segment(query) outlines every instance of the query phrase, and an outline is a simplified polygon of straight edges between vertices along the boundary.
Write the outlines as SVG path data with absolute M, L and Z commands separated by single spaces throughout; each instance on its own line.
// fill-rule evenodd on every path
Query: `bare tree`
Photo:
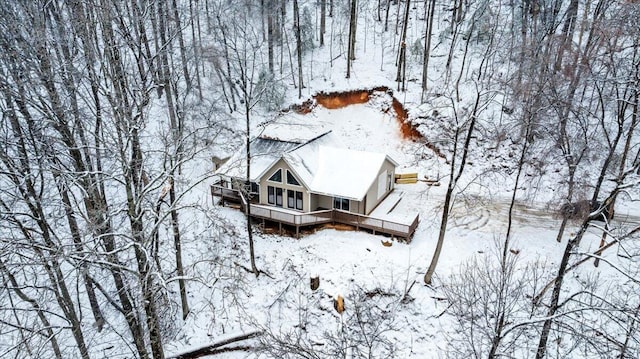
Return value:
M 234 13 L 235 17 L 228 16 L 228 23 L 223 25 L 227 32 L 221 45 L 225 47 L 224 53 L 228 56 L 226 60 L 230 71 L 228 80 L 236 79 L 233 86 L 240 95 L 243 106 L 243 113 L 245 148 L 245 160 L 246 178 L 243 193 L 246 204 L 246 213 L 247 219 L 246 226 L 249 243 L 251 270 L 257 277 L 260 273 L 255 262 L 255 256 L 251 215 L 250 196 L 251 188 L 251 148 L 250 144 L 252 140 L 252 113 L 255 107 L 260 101 L 267 90 L 273 86 L 273 77 L 267 77 L 262 81 L 258 81 L 261 70 L 261 55 L 262 41 L 256 35 L 248 13 Z
M 449 305 L 445 313 L 455 319 L 457 333 L 452 335 L 449 351 L 459 357 L 482 357 L 493 358 L 505 356 L 517 357 L 523 355 L 532 345 L 526 338 L 533 334 L 534 328 L 529 321 L 535 322 L 531 315 L 535 311 L 529 299 L 532 293 L 537 291 L 543 275 L 543 263 L 521 264 L 517 255 L 508 251 L 506 257 L 501 244 L 496 241 L 496 246 L 488 253 L 475 256 L 462 264 L 458 270 L 443 282 L 443 293 Z
M 302 293 L 307 288 L 298 281 L 289 287 L 272 307 L 276 308 L 275 304 L 286 305 L 293 302 L 295 307 L 287 308 L 298 314 L 300 324 L 290 329 L 278 329 L 260 326 L 262 333 L 258 351 L 272 357 L 287 357 L 292 355 L 299 358 L 316 359 L 329 357 L 336 358 L 383 358 L 399 357 L 408 353 L 391 338 L 404 328 L 396 316 L 402 294 L 392 289 L 356 287 L 348 297 L 348 303 L 341 315 L 334 311 L 338 325 L 336 329 L 327 329 L 319 326 L 319 310 L 323 305 L 320 297 Z M 317 340 L 322 340 L 324 345 L 318 347 Z
M 473 138 L 477 120 L 489 100 L 487 98 L 488 94 L 482 94 L 476 86 L 476 95 L 471 112 L 463 118 L 460 118 L 460 114 L 455 101 L 451 98 L 451 104 L 452 112 L 455 122 L 452 138 L 452 150 L 449 169 L 450 170 L 448 183 L 444 201 L 437 244 L 430 264 L 424 276 L 424 283 L 430 285 L 442 250 L 446 233 L 450 210 L 451 210 L 454 192 L 467 164 L 467 159 L 471 149 L 470 145 Z M 462 145 L 458 142 L 462 140 Z
M 552 317 L 559 311 L 562 305 L 559 299 L 567 271 L 571 268 L 569 261 L 585 235 L 587 229 L 591 226 L 590 221 L 594 216 L 601 215 L 605 207 L 609 205 L 619 192 L 628 185 L 629 181 L 633 182 L 629 176 L 636 171 L 638 164 L 636 160 L 628 161 L 628 149 L 625 145 L 621 153 L 614 156 L 626 159 L 618 165 L 617 175 L 614 182 L 615 186 L 605 186 L 605 175 L 611 171 L 613 156 L 618 150 L 618 143 L 627 143 L 635 130 L 636 115 L 634 110 L 627 112 L 628 109 L 634 109 L 624 106 L 618 108 L 615 124 L 611 130 L 602 117 L 600 121 L 608 145 L 608 151 L 601 164 L 598 177 L 594 179 L 591 203 L 595 203 L 599 198 L 604 198 L 603 204 L 590 213 L 586 213 L 581 219 L 581 224 L 575 235 L 570 238 L 567 244 L 556 276 L 553 282 L 553 291 L 549 302 L 548 317 L 543 326 L 538 347 L 537 357 L 541 358 L 545 356 L 547 349 L 547 343 L 554 320 Z M 618 88 L 612 100 L 618 103 L 621 93 L 628 100 L 637 102 L 637 68 L 627 67 L 628 76 L 635 79 L 634 85 L 626 90 Z M 608 24 L 609 28 L 614 29 L 618 26 L 624 26 L 615 21 L 607 21 L 605 15 L 606 6 L 600 3 L 601 7 L 595 9 L 594 15 L 598 21 Z M 616 9 L 609 16 L 628 10 L 624 6 Z M 637 229 L 628 230 L 621 237 L 632 236 Z M 587 47 L 595 49 L 597 45 L 591 40 L 587 40 Z M 602 96 L 598 96 L 600 106 L 609 101 Z M 637 61 L 637 50 L 631 52 L 634 64 Z M 589 38 L 595 37 L 594 32 L 599 30 L 592 29 Z M 628 120 L 632 124 L 628 126 L 622 124 Z M 599 88 L 610 85 L 603 82 Z M 594 66 L 597 62 L 590 60 Z M 638 156 L 637 152 L 632 158 Z M 603 94 L 602 90 L 597 92 Z M 620 73 L 614 76 L 619 77 Z

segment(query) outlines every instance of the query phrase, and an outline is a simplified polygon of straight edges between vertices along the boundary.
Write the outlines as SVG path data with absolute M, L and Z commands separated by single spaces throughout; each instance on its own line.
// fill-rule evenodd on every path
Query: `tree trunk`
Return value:
M 167 30 L 166 13 L 161 2 L 158 3 L 158 28 L 162 51 L 161 49 L 160 54 L 162 82 L 165 94 L 165 99 L 167 103 L 167 106 L 171 129 L 174 131 L 178 128 L 175 107 L 173 102 L 174 100 L 172 92 L 172 80 L 171 82 L 172 75 L 168 56 Z
M 299 98 L 303 97 L 302 96 L 303 81 L 302 76 L 302 48 L 300 28 L 300 22 L 299 13 L 298 0 L 293 0 L 293 5 L 294 25 L 296 37 L 296 47 L 298 67 L 298 90 Z
M 424 283 L 427 285 L 431 285 L 433 276 L 441 253 L 444 242 L 447 226 L 449 213 L 451 208 L 451 202 L 455 185 L 453 182 L 453 168 L 451 168 L 452 172 L 451 171 L 450 179 L 445 198 L 439 231 L 439 233 L 435 251 L 427 271 L 424 276 Z M 452 158 L 452 164 L 455 162 Z
M 194 10 L 194 6 L 193 2 L 196 0 L 189 0 L 189 6 L 192 41 L 192 45 L 194 52 L 196 85 L 197 85 L 199 100 L 202 101 L 203 97 L 201 81 L 200 66 L 201 61 L 200 57 L 201 47 L 200 36 L 199 38 L 200 31 L 199 18 L 197 13 L 198 9 Z M 196 26 L 197 28 L 197 34 L 196 31 Z
M 425 29 L 425 37 L 423 59 L 422 86 L 421 103 L 424 103 L 427 90 L 428 78 L 428 68 L 430 55 L 431 41 L 433 26 L 435 4 L 435 0 L 430 0 L 425 7 L 425 18 L 427 22 L 427 25 Z
M 225 26 L 218 15 L 216 18 L 218 23 L 218 26 L 222 35 L 223 46 L 224 52 L 224 57 L 227 71 L 225 75 L 229 88 L 229 94 L 231 99 L 232 107 L 232 112 L 237 110 L 234 88 L 233 76 L 232 75 L 230 59 L 229 50 L 229 45 L 227 42 L 227 34 Z
M 181 300 L 182 313 L 183 321 L 187 318 L 189 311 L 189 307 L 187 297 L 186 282 L 182 258 L 181 243 L 181 239 L 178 221 L 178 214 L 176 208 L 176 202 L 175 185 L 173 177 L 169 177 L 170 185 L 169 191 L 171 211 L 170 210 L 172 228 L 173 232 L 176 266 L 176 271 L 178 278 L 179 288 Z
M 108 259 L 112 265 L 110 269 L 121 305 L 139 356 L 144 359 L 149 357 L 145 341 L 146 335 L 139 318 L 140 314 L 132 301 L 133 294 L 122 272 L 122 265 L 117 256 L 117 250 L 110 220 L 108 216 L 108 208 L 104 189 L 99 193 L 91 192 L 94 196 L 85 198 L 85 204 L 97 236 L 102 239 Z M 117 99 L 117 103 L 126 105 L 118 107 L 112 105 L 116 119 L 123 125 L 127 124 L 120 118 L 125 116 L 131 108 L 129 97 L 125 95 L 127 86 L 125 82 L 126 77 L 118 47 L 116 46 L 114 32 L 111 25 L 111 18 L 106 14 L 101 14 L 102 35 L 105 45 L 105 53 L 107 64 L 105 76 L 106 80 L 112 84 L 114 98 Z M 110 4 L 104 2 L 101 7 L 108 9 Z
M 569 42 L 573 37 L 576 21 L 578 10 L 578 0 L 571 0 L 565 16 L 565 21 L 562 32 L 554 66 L 554 70 L 557 71 L 561 70 L 564 53 Z
M 274 50 L 273 52 L 274 44 L 274 20 L 272 10 L 269 6 L 267 16 L 267 31 L 268 53 L 268 68 L 270 73 L 273 74 L 274 72 Z
M 558 309 L 559 297 L 561 290 L 563 281 L 571 254 L 580 241 L 588 226 L 588 219 L 585 219 L 576 235 L 568 241 L 560 264 L 552 295 L 551 302 L 548 306 L 547 319 L 544 321 L 536 354 L 536 359 L 541 359 L 545 357 L 547 343 L 553 321 L 553 317 Z
M 142 197 L 141 191 L 144 185 L 143 180 L 142 151 L 136 123 L 122 136 L 130 141 L 131 161 L 127 164 L 123 163 L 127 168 L 124 173 L 128 173 L 125 179 L 129 222 L 131 227 L 132 238 L 135 243 L 134 249 L 137 266 L 138 279 L 140 283 L 147 326 L 152 353 L 155 359 L 164 359 L 163 339 L 160 332 L 159 322 L 156 304 L 152 269 L 147 255 L 143 221 L 142 208 L 138 203 Z M 123 123 L 123 128 L 128 128 Z
M 470 143 L 472 138 L 479 109 L 480 99 L 480 92 L 478 91 L 476 97 L 474 108 L 470 116 L 470 121 L 463 148 L 460 165 L 456 168 L 457 145 L 459 133 L 459 129 L 456 129 L 454 140 L 454 148 L 451 161 L 450 170 L 449 183 L 447 188 L 437 243 L 435 251 L 428 269 L 424 277 L 425 284 L 430 285 L 440 256 L 445 237 L 453 193 L 457 183 L 463 172 L 467 161 L 467 156 L 469 152 Z M 456 118 L 457 121 L 457 113 Z
M 324 47 L 324 36 L 326 29 L 326 0 L 320 0 L 320 13 L 321 11 L 320 20 L 320 32 L 319 36 L 320 40 L 320 47 Z
M 406 5 L 404 15 L 403 25 L 402 30 L 399 47 L 399 50 L 396 81 L 398 84 L 398 91 L 405 91 L 405 84 L 406 62 L 406 37 L 408 25 L 409 14 L 410 4 L 410 0 L 406 0 Z
M 61 183 L 62 179 L 60 179 L 59 175 L 54 175 L 55 180 L 58 185 L 58 189 L 65 209 L 65 214 L 67 219 L 70 232 L 78 254 L 82 255 L 85 251 L 80 234 L 79 227 L 75 218 L 75 214 L 68 194 L 68 190 L 65 185 Z M 97 300 L 93 284 L 89 276 L 89 269 L 86 262 L 81 262 L 80 265 L 82 275 L 89 302 L 98 332 L 101 332 L 104 324 L 104 317 L 103 317 Z
M 250 139 L 250 105 L 245 100 L 245 107 L 246 115 L 245 113 L 246 125 L 246 135 L 245 139 L 246 143 L 246 181 L 245 186 L 248 186 L 248 190 L 240 192 L 243 197 L 244 195 L 250 193 L 251 183 L 251 162 Z M 255 255 L 254 242 L 252 233 L 251 210 L 251 200 L 248 194 L 246 197 L 246 218 L 247 232 L 249 243 L 251 268 L 256 277 L 260 276 L 255 261 Z
M 388 32 L 388 23 L 390 8 L 391 4 L 391 0 L 387 0 L 386 3 L 385 17 L 384 28 L 384 32 Z
M 346 77 L 347 79 L 351 77 L 351 70 L 352 60 L 355 58 L 353 53 L 355 48 L 355 31 L 357 19 L 356 18 L 356 10 L 357 0 L 351 0 L 350 15 L 348 42 L 347 57 L 347 70 Z

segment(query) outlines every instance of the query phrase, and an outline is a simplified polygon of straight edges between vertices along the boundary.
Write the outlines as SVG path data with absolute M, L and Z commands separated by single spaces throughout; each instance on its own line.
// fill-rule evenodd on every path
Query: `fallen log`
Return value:
M 248 346 L 243 346 L 225 347 L 228 345 L 250 339 L 260 336 L 262 333 L 258 331 L 251 332 L 234 335 L 220 339 L 219 341 L 178 354 L 167 356 L 167 359 L 195 359 L 210 355 L 213 355 L 230 351 L 239 350 L 248 350 L 252 348 Z

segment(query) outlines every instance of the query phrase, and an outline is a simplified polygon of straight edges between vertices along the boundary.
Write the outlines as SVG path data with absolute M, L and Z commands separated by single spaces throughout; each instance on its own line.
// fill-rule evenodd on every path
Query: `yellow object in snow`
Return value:
M 418 179 L 416 178 L 399 178 L 394 181 L 398 184 L 413 184 L 417 183 Z
M 395 179 L 405 179 L 416 178 L 417 180 L 418 174 L 416 173 L 406 173 L 400 174 L 396 173 L 395 175 Z

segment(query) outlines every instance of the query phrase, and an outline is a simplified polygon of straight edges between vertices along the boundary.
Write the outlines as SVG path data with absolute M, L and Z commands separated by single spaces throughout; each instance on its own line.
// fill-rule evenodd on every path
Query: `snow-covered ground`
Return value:
M 248 248 L 243 214 L 236 209 L 219 207 L 207 197 L 211 217 L 227 232 L 210 232 L 189 256 L 200 259 L 191 269 L 204 278 L 210 278 L 209 286 L 191 284 L 190 299 L 196 305 L 177 339 L 167 347 L 170 352 L 178 353 L 217 340 L 224 335 L 255 330 L 269 330 L 273 336 L 288 335 L 304 326 L 307 334 L 319 345 L 340 336 L 345 319 L 332 310 L 332 300 L 340 294 L 345 298 L 346 316 L 359 304 L 357 294 L 363 291 L 395 294 L 389 297 L 372 297 L 387 299 L 386 308 L 394 308 L 387 335 L 397 347 L 396 357 L 429 358 L 447 356 L 447 337 L 456 332 L 451 317 L 443 314 L 447 306 L 440 292 L 440 281 L 456 271 L 470 258 L 492 256 L 505 235 L 510 193 L 487 198 L 484 191 L 464 190 L 456 197 L 434 286 L 424 286 L 422 279 L 435 248 L 446 185 L 446 163 L 421 143 L 403 139 L 393 111 L 386 111 L 392 98 L 386 95 L 367 104 L 358 104 L 331 111 L 320 106 L 308 115 L 286 114 L 264 127 L 264 135 L 281 139 L 306 138 L 331 130 L 351 149 L 385 152 L 400 164 L 398 172 L 418 170 L 420 178 L 441 178 L 439 187 L 420 181 L 415 184 L 396 185 L 393 196 L 401 196 L 401 204 L 394 211 L 400 216 L 418 212 L 420 223 L 411 243 L 395 242 L 389 247 L 382 244 L 387 238 L 363 232 L 318 229 L 297 239 L 256 230 L 254 234 L 258 268 L 266 273 L 256 279 L 238 266 L 248 266 Z M 561 221 L 556 217 L 554 203 L 522 199 L 515 208 L 513 234 L 510 247 L 521 265 L 543 261 L 548 268 L 556 268 L 565 245 L 554 240 Z M 600 231 L 594 230 L 583 241 L 583 250 L 594 250 L 598 244 Z M 320 288 L 314 292 L 309 287 L 310 277 L 320 276 Z M 225 353 L 230 359 L 253 355 L 244 352 Z M 401 304 L 400 300 L 407 291 L 412 301 Z M 597 271 L 608 276 L 609 269 L 602 265 Z M 584 271 L 593 272 L 593 266 L 586 265 Z M 633 214 L 633 206 L 624 209 Z M 216 264 L 222 258 L 232 258 Z M 508 187 L 498 184 L 506 192 Z
M 494 262 L 506 232 L 509 205 L 515 180 L 515 166 L 521 147 L 509 132 L 509 121 L 518 122 L 503 111 L 503 95 L 488 88 L 476 136 L 472 142 L 467 168 L 457 187 L 453 207 L 433 286 L 425 286 L 422 279 L 435 250 L 450 164 L 422 143 L 402 138 L 389 94 L 375 92 L 369 102 L 330 110 L 319 105 L 305 115 L 289 111 L 275 114 L 253 111 L 252 135 L 291 140 L 306 140 L 331 130 L 348 149 L 386 153 L 399 163 L 398 172 L 418 172 L 419 179 L 439 179 L 440 186 L 431 186 L 424 182 L 396 186 L 394 195 L 402 198 L 393 216 L 419 212 L 420 223 L 411 243 L 395 242 L 390 247 L 382 244 L 389 239 L 363 232 L 319 228 L 297 239 L 256 230 L 254 234 L 258 268 L 264 272 L 258 279 L 243 269 L 249 262 L 244 216 L 236 209 L 219 207 L 211 199 L 203 182 L 200 201 L 206 204 L 213 224 L 205 228 L 199 242 L 188 249 L 194 264 L 189 270 L 204 283 L 190 283 L 190 300 L 195 306 L 177 338 L 166 346 L 169 352 L 178 353 L 214 342 L 227 335 L 255 330 L 264 331 L 263 340 L 276 348 L 282 339 L 322 352 L 361 334 L 352 319 L 362 308 L 381 309 L 378 327 L 364 326 L 361 331 L 379 333 L 393 344 L 395 358 L 460 358 L 451 346 L 462 335 L 444 297 L 443 286 L 471 260 Z M 536 282 L 529 283 L 535 290 L 520 298 L 527 302 L 556 272 L 568 238 L 574 234 L 577 223 L 569 223 L 562 243 L 555 240 L 561 222 L 556 213 L 565 198 L 565 162 L 550 151 L 545 141 L 539 141 L 529 149 L 531 157 L 520 181 L 509 248 L 520 270 L 535 272 L 534 268 L 542 268 Z M 448 50 L 448 22 L 437 20 L 434 35 L 426 100 L 421 101 L 421 61 L 408 61 L 406 91 L 393 92 L 427 141 L 440 149 L 450 159 L 455 116 L 470 114 L 478 82 L 469 81 L 484 55 L 482 46 L 471 45 L 465 69 L 460 48 L 454 52 L 450 69 L 466 71 L 455 102 L 451 81 L 445 70 Z M 394 62 L 399 38 L 383 32 L 370 18 L 374 2 L 363 2 L 351 78 L 345 78 L 346 64 L 344 57 L 334 57 L 339 44 L 313 49 L 305 57 L 303 98 L 291 87 L 286 93 L 285 106 L 299 104 L 321 92 L 348 91 L 385 87 L 396 90 Z M 574 282 L 599 275 L 603 283 L 617 275 L 611 266 L 586 264 L 569 273 Z M 640 225 L 640 207 L 637 202 L 621 200 L 616 216 L 617 224 Z M 590 228 L 578 251 L 592 252 L 598 247 L 602 230 Z M 422 18 L 411 16 L 410 37 L 422 38 Z M 341 294 L 345 299 L 346 310 L 341 316 L 334 311 L 331 301 Z M 587 184 L 598 172 L 585 165 L 577 176 Z M 535 348 L 523 347 L 514 351 L 514 357 L 531 357 Z M 240 351 L 222 354 L 229 358 L 257 357 L 254 353 Z M 344 18 L 334 17 L 327 26 L 346 29 Z M 311 276 L 320 276 L 320 289 L 312 291 L 308 284 Z M 563 343 L 559 340 L 549 344 L 549 352 L 562 353 Z M 234 140 L 213 152 L 232 153 Z M 493 70 L 499 76 L 510 71 L 495 62 Z M 374 357 L 390 357 L 383 347 L 373 350 Z M 604 253 L 605 258 L 615 261 L 618 253 L 613 250 Z M 543 316 L 543 309 L 532 315 Z M 273 358 L 283 354 L 271 352 Z
M 547 358 L 617 357 L 629 340 L 632 356 L 639 352 L 640 203 L 638 159 L 638 28 L 638 1 L 408 1 L 331 1 L 333 14 L 326 17 L 325 44 L 319 42 L 320 0 L 281 1 L 277 14 L 264 12 L 273 1 L 181 1 L 170 2 L 176 13 L 164 15 L 157 2 L 102 2 L 100 8 L 76 2 L 5 2 L 0 19 L 1 60 L 3 133 L 1 234 L 3 244 L 0 333 L 0 352 L 19 357 L 53 353 L 56 338 L 64 356 L 78 354 L 83 333 L 90 357 L 122 358 L 137 355 L 125 315 L 138 315 L 143 327 L 138 347 L 149 347 L 156 322 L 143 304 L 157 304 L 163 346 L 169 356 L 252 332 L 261 336 L 244 342 L 249 348 L 218 353 L 217 358 L 295 357 L 452 358 L 485 357 L 498 320 L 506 319 L 499 357 L 534 357 L 551 295 L 549 290 L 540 302 L 532 303 L 558 271 L 567 243 L 576 237 L 577 223 L 569 222 L 561 242 L 555 241 L 561 223 L 557 210 L 564 204 L 611 192 L 624 169 L 630 171 L 616 201 L 616 217 L 598 268 L 591 257 L 604 237 L 602 224 L 594 221 L 572 251 L 569 266 L 584 258 L 584 264 L 568 271 L 559 294 L 561 309 L 553 318 Z M 385 153 L 399 163 L 397 173 L 419 173 L 417 184 L 401 184 L 372 215 L 410 222 L 419 213 L 419 226 L 410 242 L 334 226 L 305 229 L 299 240 L 254 223 L 253 234 L 259 278 L 249 271 L 249 242 L 245 216 L 236 208 L 220 206 L 210 193 L 213 174 L 211 160 L 235 154 L 241 167 L 244 137 L 264 136 L 295 141 L 311 139 L 330 130 L 348 150 Z M 422 281 L 436 249 L 452 161 L 457 164 L 471 120 L 475 120 L 463 174 L 457 180 L 435 281 L 426 286 Z M 313 99 L 324 93 L 375 90 L 367 102 L 329 110 Z M 357 3 L 355 56 L 347 78 L 347 42 L 351 3 Z M 177 277 L 175 231 L 168 208 L 178 208 L 185 277 Z M 95 283 L 106 326 L 94 325 L 86 292 Z M 405 139 L 395 111 L 399 103 L 422 140 Z M 185 279 L 190 311 L 182 321 L 178 287 L 179 280 Z M 522 149 L 527 149 L 515 196 L 512 227 L 508 218 Z M 178 146 L 170 118 L 177 114 L 186 131 Z M 123 271 L 128 291 L 117 292 L 115 269 Z M 87 163 L 101 161 L 95 174 L 77 163 L 79 152 Z M 144 237 L 132 229 L 137 212 L 144 220 Z M 400 48 L 407 50 L 406 74 L 398 70 Z M 114 251 L 99 242 L 110 236 L 117 237 Z M 131 203 L 131 181 L 144 183 Z M 294 27 L 292 4 L 300 5 L 301 18 Z M 433 27 L 428 56 L 423 58 L 426 34 Z M 129 312 L 118 294 L 129 296 L 135 308 Z M 337 313 L 333 300 L 345 299 L 345 312 Z M 108 212 L 94 216 L 96 197 Z M 177 201 L 163 199 L 170 187 L 176 189 Z M 435 16 L 427 27 L 429 4 L 435 4 Z M 305 44 L 296 44 L 294 31 L 301 29 Z M 55 296 L 65 293 L 64 285 L 72 289 L 65 303 Z M 311 104 L 309 114 L 296 113 L 302 104 Z M 319 289 L 311 290 L 310 279 L 320 277 Z M 501 250 L 509 227 L 512 233 L 506 249 Z M 76 243 L 74 216 L 83 244 Z M 601 192 L 593 190 L 598 178 L 603 178 Z M 632 149 L 628 157 L 621 155 L 623 144 Z M 49 225 L 56 243 L 47 243 Z M 58 198 L 68 191 L 71 205 Z M 151 262 L 152 273 L 140 263 Z M 51 274 L 50 263 L 61 273 Z M 67 141 L 67 132 L 79 142 Z

